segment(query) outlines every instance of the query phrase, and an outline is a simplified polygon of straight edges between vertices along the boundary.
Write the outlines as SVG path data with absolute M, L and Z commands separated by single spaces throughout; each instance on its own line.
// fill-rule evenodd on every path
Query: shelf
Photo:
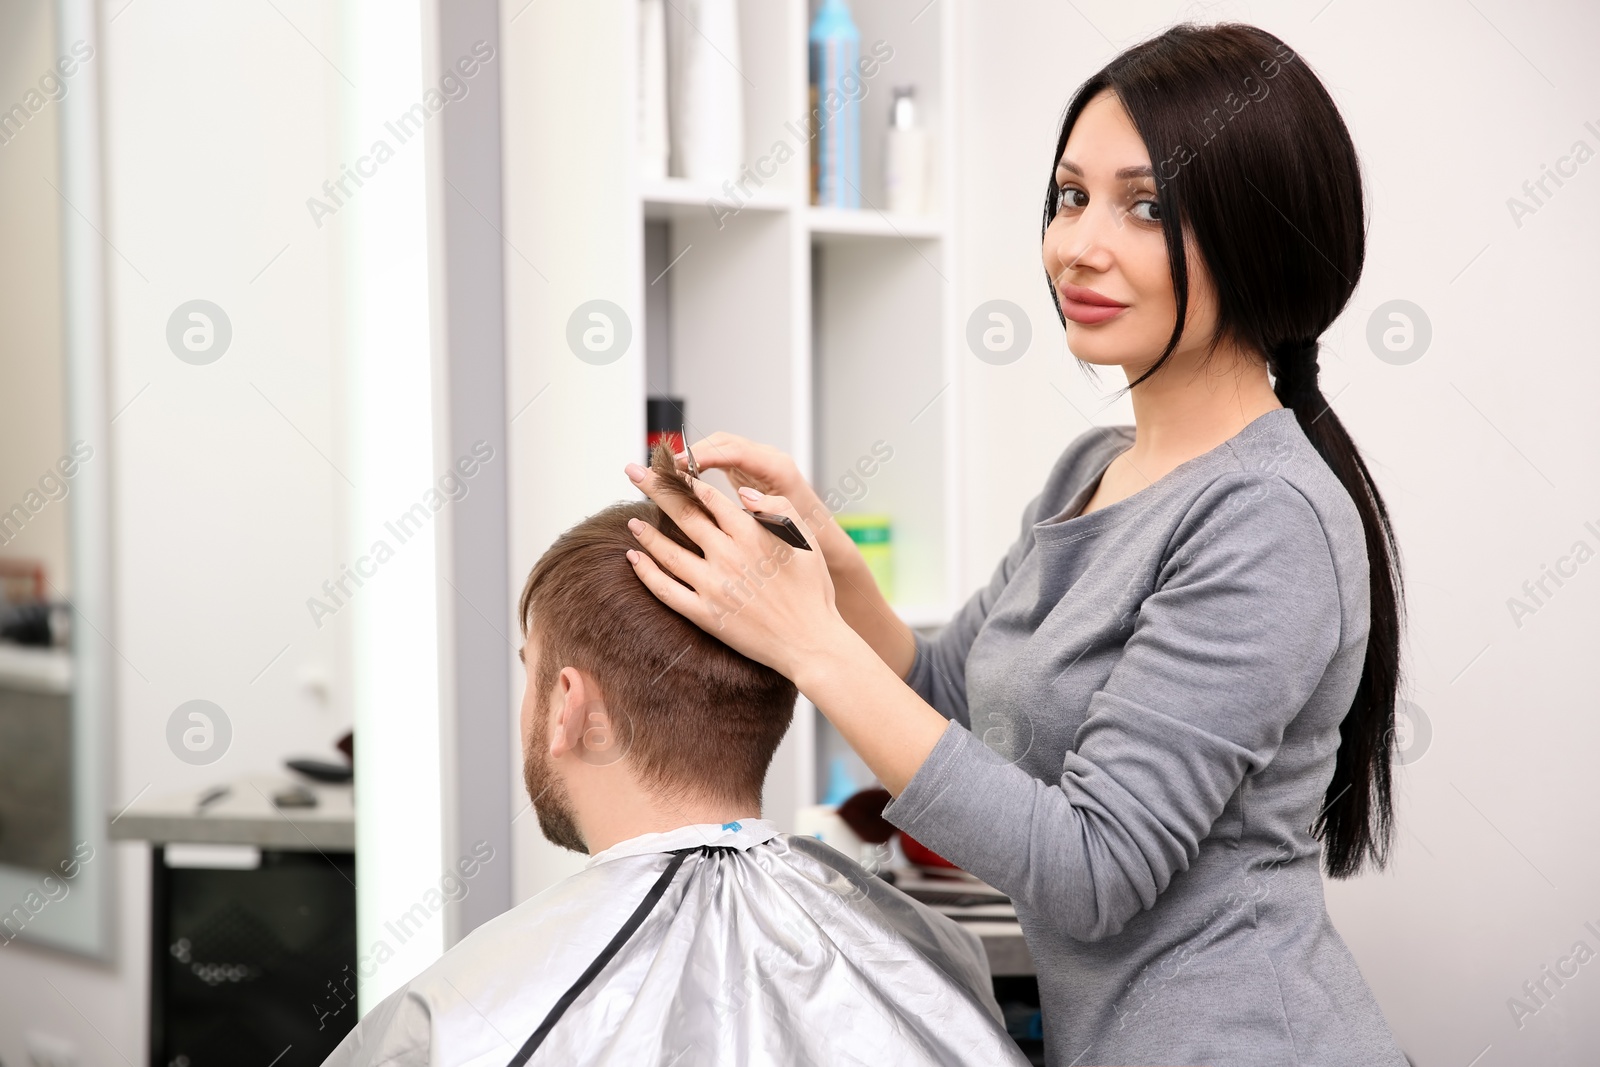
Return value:
M 908 607 L 947 604 L 955 594 L 949 571 L 952 522 L 949 513 L 954 491 L 947 449 L 952 423 L 952 393 L 943 310 L 947 297 L 942 245 L 924 246 L 895 237 L 829 241 L 813 245 L 812 325 L 813 415 L 816 436 L 815 487 L 850 500 L 850 509 L 890 516 L 894 580 L 890 601 Z M 931 614 L 918 611 L 919 625 Z
M 64 649 L 27 646 L 4 643 L 0 645 L 0 687 L 55 694 L 70 694 L 72 689 L 73 661 L 70 653 Z
M 636 106 L 637 5 L 606 5 L 608 32 L 574 32 L 583 19 L 571 5 L 535 5 L 516 23 L 519 46 L 531 52 L 505 90 L 507 234 L 561 256 L 561 277 L 507 276 L 509 387 L 528 397 L 555 380 L 563 399 L 541 419 L 520 419 L 511 443 L 519 462 L 582 443 L 570 480 L 514 491 L 516 552 L 531 561 L 565 527 L 610 500 L 613 453 L 636 457 L 647 395 L 682 396 L 691 434 L 726 430 L 787 452 L 819 491 L 892 519 L 894 611 L 918 632 L 938 630 L 960 606 L 962 513 L 961 382 L 967 355 L 954 280 L 962 238 L 952 186 L 958 141 L 953 72 L 958 20 L 953 5 L 907 8 L 898 0 L 851 0 L 865 55 L 880 41 L 887 46 L 860 107 L 860 211 L 813 206 L 808 197 L 811 146 L 807 144 L 810 3 L 799 0 L 737 0 L 744 94 L 743 160 L 764 184 L 747 177 L 748 197 L 732 196 L 722 180 L 642 179 L 636 133 L 614 117 Z M 840 734 L 813 710 L 800 715 L 772 761 L 763 808 L 783 826 L 827 789 L 826 772 L 835 756 L 862 782 L 871 777 Z M 933 155 L 924 212 L 900 215 L 874 209 L 887 203 L 884 156 L 892 90 L 912 84 Z M 608 368 L 575 362 L 557 343 L 576 307 L 596 298 L 616 302 L 632 318 L 633 345 Z M 526 818 L 517 825 L 518 850 L 545 858 L 548 852 Z M 549 144 L 584 144 L 583 167 L 549 154 Z M 694 34 L 681 9 L 668 6 L 668 34 Z
M 711 218 L 713 201 L 731 210 L 784 211 L 791 206 L 781 192 L 768 188 L 756 189 L 751 197 L 731 197 L 721 186 L 678 178 L 640 181 L 639 192 L 645 219 Z
M 790 209 L 791 203 L 780 191 L 758 188 L 750 198 L 730 198 L 723 188 L 678 178 L 641 182 L 639 187 L 644 217 L 649 220 L 675 220 L 687 217 L 710 218 L 712 202 L 739 211 L 783 212 Z M 944 234 L 943 218 L 932 215 L 900 215 L 869 209 L 849 209 L 808 207 L 805 214 L 807 229 L 818 240 L 873 238 L 920 240 L 939 240 Z
M 806 214 L 807 226 L 814 239 L 825 240 L 863 238 L 881 238 L 915 240 L 938 240 L 944 233 L 943 219 L 938 216 L 896 215 L 870 209 L 860 210 L 814 207 L 809 207 Z

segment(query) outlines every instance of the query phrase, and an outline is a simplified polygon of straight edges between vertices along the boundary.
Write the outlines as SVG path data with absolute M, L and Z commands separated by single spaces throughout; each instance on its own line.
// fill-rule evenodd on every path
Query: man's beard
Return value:
M 589 851 L 574 819 L 569 792 L 551 767 L 548 749 L 543 746 L 529 744 L 524 759 L 524 782 L 537 816 L 542 833 L 551 844 L 586 855 Z

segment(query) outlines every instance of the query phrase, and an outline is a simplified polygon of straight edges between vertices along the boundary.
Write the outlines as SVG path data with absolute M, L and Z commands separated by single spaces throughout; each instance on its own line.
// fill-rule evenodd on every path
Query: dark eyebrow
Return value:
M 1116 179 L 1123 180 L 1135 178 L 1153 178 L 1153 169 L 1148 166 L 1134 166 L 1121 168 L 1113 174 Z M 1083 170 L 1075 163 L 1063 159 L 1058 162 L 1057 167 L 1076 175 L 1080 178 L 1084 176 Z
M 519 647 L 518 650 L 518 657 L 519 661 L 525 665 L 525 661 L 523 648 Z

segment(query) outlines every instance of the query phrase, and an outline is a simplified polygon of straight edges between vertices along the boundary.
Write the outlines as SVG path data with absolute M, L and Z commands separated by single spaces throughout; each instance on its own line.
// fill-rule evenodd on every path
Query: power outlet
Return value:
M 78 1049 L 75 1043 L 69 1040 L 37 1031 L 26 1031 L 24 1035 L 24 1045 L 29 1056 L 32 1067 L 79 1067 L 80 1061 Z

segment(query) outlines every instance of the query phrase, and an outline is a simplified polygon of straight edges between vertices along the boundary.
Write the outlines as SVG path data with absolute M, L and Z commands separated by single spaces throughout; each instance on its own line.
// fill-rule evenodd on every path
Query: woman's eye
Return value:
M 1161 219 L 1159 202 L 1155 200 L 1139 200 L 1133 206 L 1132 211 L 1139 220 L 1147 222 L 1159 223 Z M 1140 208 L 1148 208 L 1150 213 L 1146 215 L 1138 213 Z
M 1083 207 L 1082 203 L 1074 202 L 1071 198 L 1075 196 L 1085 196 L 1082 190 L 1071 186 L 1064 186 L 1057 189 L 1056 200 L 1056 210 L 1059 211 L 1068 208 Z

